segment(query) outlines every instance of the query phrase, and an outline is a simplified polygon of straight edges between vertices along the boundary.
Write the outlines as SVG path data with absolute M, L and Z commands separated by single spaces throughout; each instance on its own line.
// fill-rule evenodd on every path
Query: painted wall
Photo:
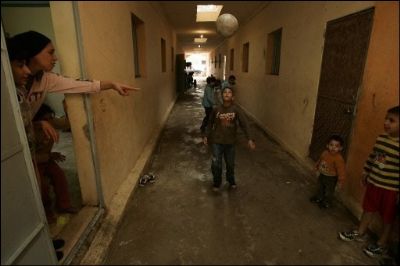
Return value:
M 156 4 L 148 2 L 83 2 L 78 2 L 78 6 L 83 43 L 84 63 L 87 78 L 91 79 L 116 81 L 141 88 L 140 92 L 131 92 L 129 97 L 123 97 L 113 90 L 105 91 L 91 95 L 92 109 L 94 120 L 94 127 L 102 186 L 106 205 L 110 202 L 113 195 L 134 167 L 137 160 L 146 144 L 161 128 L 169 113 L 176 99 L 175 90 L 175 73 L 170 70 L 171 61 L 171 46 L 176 47 L 174 33 Z M 82 179 L 88 179 L 88 191 L 82 193 L 87 195 L 86 203 L 95 203 L 95 188 L 90 180 L 93 176 L 93 167 L 90 160 L 90 150 L 82 128 L 86 123 L 85 115 L 82 106 L 82 99 L 72 99 L 67 103 L 76 105 L 74 119 L 78 125 L 75 129 L 80 135 L 77 140 L 74 133 L 74 141 L 85 156 L 78 167 L 82 187 Z M 131 25 L 131 12 L 141 19 L 145 26 L 147 77 L 135 78 L 134 73 Z M 166 39 L 167 55 L 167 72 L 161 72 L 161 38 Z M 69 46 L 75 47 L 70 40 L 64 45 L 63 56 L 68 58 L 71 54 L 67 51 Z M 62 36 L 66 23 L 58 23 L 54 31 Z M 62 8 L 56 13 L 54 8 L 53 20 L 59 19 L 58 14 L 66 9 Z M 54 2 L 54 5 L 63 5 L 63 3 Z M 72 18 L 64 18 L 65 21 Z
M 250 21 L 245 25 L 240 25 L 238 32 L 212 53 L 211 58 L 220 53 L 227 56 L 227 74 L 234 74 L 237 78 L 237 87 L 236 98 L 241 106 L 273 137 L 306 166 L 311 167 L 313 163 L 308 157 L 308 149 L 311 141 L 322 59 L 324 41 L 323 37 L 327 22 L 371 7 L 375 6 L 375 14 L 370 43 L 360 95 L 350 143 L 347 167 L 348 179 L 341 197 L 354 214 L 359 217 L 364 189 L 359 183 L 363 164 L 371 149 L 376 137 L 383 129 L 383 120 L 387 109 L 398 104 L 399 94 L 399 37 L 399 6 L 398 2 L 382 2 L 358 1 L 356 2 L 272 2 Z M 278 76 L 265 74 L 265 53 L 268 34 L 282 27 L 282 39 L 280 72 Z M 249 73 L 242 73 L 242 47 L 246 42 L 250 42 Z M 235 50 L 234 71 L 229 71 L 231 47 Z M 215 69 L 213 63 L 211 72 L 222 78 L 222 69 Z

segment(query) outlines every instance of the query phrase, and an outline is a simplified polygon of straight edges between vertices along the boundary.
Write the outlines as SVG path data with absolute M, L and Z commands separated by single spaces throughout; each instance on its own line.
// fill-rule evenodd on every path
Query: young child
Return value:
M 236 185 L 234 173 L 235 149 L 236 135 L 238 125 L 242 128 L 248 141 L 248 144 L 251 149 L 255 149 L 255 144 L 250 137 L 246 119 L 242 112 L 233 104 L 233 90 L 229 87 L 227 87 L 222 90 L 222 96 L 223 104 L 217 107 L 212 111 L 208 125 L 207 124 L 206 134 L 203 138 L 204 144 L 210 143 L 212 150 L 212 163 L 211 167 L 213 176 L 213 190 L 218 191 L 222 181 L 222 156 L 224 155 L 226 167 L 226 179 L 229 184 L 230 188 L 236 188 Z
M 327 148 L 321 155 L 319 159 L 316 164 L 316 169 L 319 173 L 319 188 L 315 196 L 314 196 L 309 200 L 314 203 L 318 203 L 320 208 L 330 208 L 334 195 L 336 184 L 339 183 L 339 187 L 341 187 L 345 178 L 345 162 L 341 154 L 343 147 L 344 140 L 340 136 L 336 135 L 332 135 L 329 139 L 326 148 Z
M 339 238 L 345 241 L 350 241 L 355 240 L 364 242 L 367 229 L 373 218 L 374 212 L 379 212 L 383 221 L 383 231 L 378 241 L 367 246 L 363 251 L 368 255 L 372 257 L 382 255 L 386 250 L 386 245 L 390 236 L 391 228 L 396 216 L 396 202 L 398 205 L 399 195 L 399 105 L 388 110 L 385 118 L 384 127 L 385 134 L 379 135 L 374 146 L 372 151 L 367 160 L 364 167 L 363 182 L 366 187 L 363 203 L 363 213 L 357 230 L 348 231 L 339 233 Z

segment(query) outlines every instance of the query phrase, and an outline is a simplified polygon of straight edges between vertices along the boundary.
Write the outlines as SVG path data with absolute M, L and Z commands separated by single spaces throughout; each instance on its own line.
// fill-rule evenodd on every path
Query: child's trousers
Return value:
M 334 196 L 335 188 L 338 180 L 338 176 L 328 176 L 321 174 L 319 176 L 319 189 L 316 195 L 316 197 L 320 199 L 324 202 L 330 204 L 332 203 Z
M 212 149 L 212 161 L 211 168 L 213 176 L 214 187 L 219 187 L 222 182 L 222 156 L 224 156 L 226 167 L 226 179 L 231 185 L 235 184 L 234 170 L 235 152 L 235 148 L 234 144 L 213 144 L 211 145 Z

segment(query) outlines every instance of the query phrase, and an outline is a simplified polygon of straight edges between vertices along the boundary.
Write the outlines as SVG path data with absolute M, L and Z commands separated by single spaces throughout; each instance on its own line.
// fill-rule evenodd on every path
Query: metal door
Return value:
M 19 264 L 42 265 L 58 264 L 57 260 L 48 229 L 43 207 L 41 203 L 39 191 L 33 167 L 22 120 L 19 109 L 15 88 L 6 48 L 3 27 L 1 24 L 1 59 L 2 63 L 1 72 L 1 232 L 1 265 Z
M 344 155 L 347 156 L 349 137 L 351 132 L 353 119 L 355 114 L 358 92 L 362 79 L 369 42 L 373 19 L 374 9 L 372 8 L 337 19 L 327 23 L 319 86 L 311 145 L 309 149 L 309 155 L 313 160 L 317 160 L 319 156 L 326 146 L 327 140 L 331 134 L 338 134 L 342 136 L 345 142 L 344 149 Z

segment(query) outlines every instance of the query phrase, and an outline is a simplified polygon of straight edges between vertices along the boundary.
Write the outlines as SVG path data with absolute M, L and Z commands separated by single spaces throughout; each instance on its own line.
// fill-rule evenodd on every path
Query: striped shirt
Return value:
M 399 191 L 399 138 L 393 138 L 387 135 L 380 135 L 377 139 L 372 152 L 369 156 L 364 166 L 364 170 L 368 173 L 368 181 L 378 187 L 389 190 L 395 191 Z

